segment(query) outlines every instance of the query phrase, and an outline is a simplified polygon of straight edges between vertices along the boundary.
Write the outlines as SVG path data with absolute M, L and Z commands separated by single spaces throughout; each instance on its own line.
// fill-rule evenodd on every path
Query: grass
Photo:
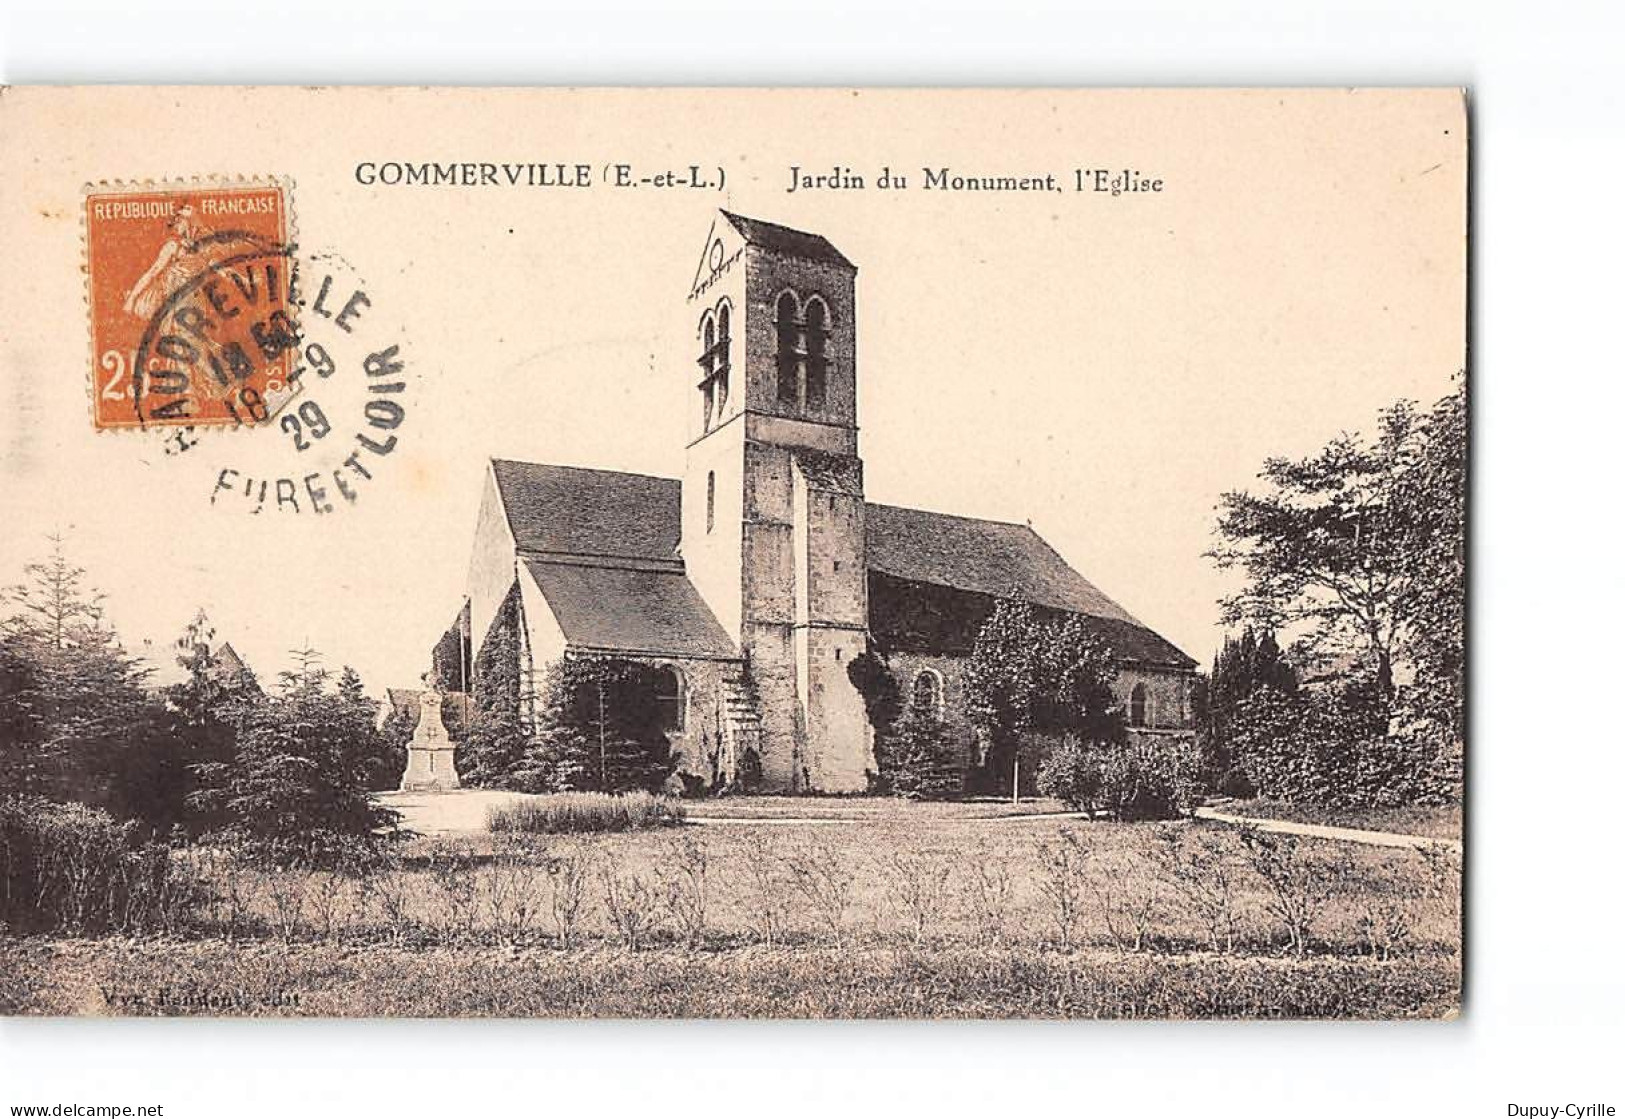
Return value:
M 682 823 L 685 808 L 674 798 L 639 792 L 612 795 L 592 792 L 553 794 L 510 804 L 490 806 L 486 815 L 487 828 L 494 833 L 513 832 L 557 834 L 635 831 L 673 826 Z
M 1463 833 L 1463 818 L 1461 805 L 1358 809 L 1346 809 L 1301 805 L 1265 798 L 1238 800 L 1214 806 L 1221 811 L 1237 815 L 1338 827 L 1401 833 L 1436 839 L 1461 840 Z
M 1457 968 L 1450 957 L 1427 956 L 1397 961 L 1126 955 L 1097 950 L 1072 952 L 951 948 L 818 948 L 783 953 L 754 945 L 709 953 L 663 948 L 635 953 L 599 945 L 575 951 L 475 949 L 421 951 L 381 948 L 358 952 L 327 944 L 245 950 L 217 943 L 0 942 L 0 1010 L 6 1013 L 155 1015 L 300 1016 L 748 1018 L 1438 1018 L 1453 1015 L 1459 999 Z
M 999 824 L 913 807 L 825 828 L 776 822 L 553 835 L 503 831 L 478 837 L 419 837 L 404 844 L 391 866 L 365 877 L 255 869 L 215 858 L 197 861 L 214 899 L 192 915 L 183 938 L 0 938 L 0 1010 L 16 1013 L 195 1014 L 913 1017 L 1442 1017 L 1455 1012 L 1460 978 L 1459 866 L 1413 850 L 1291 840 L 1323 885 L 1300 958 L 1289 948 L 1267 884 L 1247 867 L 1234 828 L 1199 821 L 1157 826 L 1045 819 Z M 1161 859 L 1171 846 L 1218 856 L 1229 867 L 1234 929 L 1222 940 Z M 1072 899 L 1068 918 L 1057 920 L 1056 897 Z M 1076 875 L 1057 885 L 1055 866 Z

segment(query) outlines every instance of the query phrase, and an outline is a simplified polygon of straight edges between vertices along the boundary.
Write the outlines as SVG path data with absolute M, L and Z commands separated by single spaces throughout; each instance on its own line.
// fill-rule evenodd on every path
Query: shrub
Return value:
M 1055 843 L 1039 841 L 1036 846 L 1039 890 L 1050 904 L 1050 916 L 1062 948 L 1070 948 L 1081 909 L 1086 868 L 1088 860 L 1088 846 L 1074 829 L 1061 828 Z
M 1337 807 L 1381 807 L 1447 803 L 1454 794 L 1452 774 L 1435 739 L 1388 733 L 1387 705 L 1371 679 L 1356 679 L 1339 687 L 1305 691 L 1291 696 L 1266 688 L 1241 701 L 1233 718 L 1232 743 L 1239 764 L 1244 764 L 1258 794 L 1300 803 Z
M 1070 737 L 1053 749 L 1040 766 L 1036 779 L 1036 788 L 1041 795 L 1059 799 L 1073 809 L 1092 812 L 1098 809 L 1103 780 L 1101 751 L 1089 748 L 1075 738 Z
M 11 797 L 0 801 L 0 926 L 13 933 L 50 932 L 70 933 L 139 932 L 172 928 L 201 893 L 199 885 L 172 856 L 170 849 L 162 844 L 135 841 L 136 823 L 115 821 L 107 812 L 78 804 L 61 804 L 34 797 Z
M 659 896 L 656 888 L 635 872 L 623 870 L 608 864 L 599 867 L 605 910 L 629 950 L 637 951 L 646 938 L 658 925 L 660 918 Z
M 838 945 L 844 940 L 846 916 L 852 902 L 856 877 L 842 851 L 828 839 L 817 838 L 787 858 L 786 865 L 793 883 Z
M 518 803 L 490 807 L 487 812 L 487 827 L 493 832 L 566 833 L 631 831 L 679 825 L 685 816 L 685 808 L 673 797 L 642 792 L 619 794 L 579 792 L 552 794 Z
M 978 845 L 963 892 L 971 916 L 976 926 L 978 942 L 984 945 L 1001 944 L 1007 935 L 1007 922 L 1014 895 L 1014 881 L 1008 860 L 994 854 L 986 842 L 982 841 Z
M 592 862 L 585 852 L 576 851 L 554 856 L 546 863 L 550 887 L 549 910 L 561 947 L 568 948 L 572 946 L 587 897 L 587 885 Z
M 1335 854 L 1313 850 L 1295 836 L 1268 832 L 1249 827 L 1240 830 L 1239 834 L 1250 866 L 1266 883 L 1265 907 L 1281 924 L 1287 934 L 1290 947 L 1300 957 L 1304 956 L 1315 922 L 1351 874 L 1351 861 L 1347 851 L 1339 849 Z
M 1131 821 L 1175 818 L 1193 812 L 1199 800 L 1199 764 L 1193 744 L 1183 739 L 1164 740 L 1136 737 L 1123 745 L 1103 751 L 1100 797 L 1103 807 L 1117 821 Z
M 892 906 L 901 912 L 907 923 L 914 944 L 918 946 L 925 942 L 928 933 L 941 918 L 945 905 L 950 869 L 950 864 L 935 853 L 897 848 L 877 860 L 877 866 L 887 885 L 887 896 Z
M 784 927 L 789 910 L 791 885 L 785 869 L 785 864 L 770 834 L 752 845 L 742 854 L 746 872 L 745 884 L 749 916 L 755 933 L 766 946 L 771 947 Z
M 1210 827 L 1165 826 L 1159 832 L 1152 856 L 1174 892 L 1207 929 L 1211 948 L 1217 952 L 1232 952 L 1239 930 L 1241 913 L 1237 894 L 1241 876 L 1245 869 L 1239 844 L 1228 831 Z
M 699 945 L 704 939 L 707 923 L 709 858 L 705 843 L 688 834 L 679 834 L 666 845 L 661 865 L 665 876 L 664 882 L 666 908 L 676 927 L 691 947 Z

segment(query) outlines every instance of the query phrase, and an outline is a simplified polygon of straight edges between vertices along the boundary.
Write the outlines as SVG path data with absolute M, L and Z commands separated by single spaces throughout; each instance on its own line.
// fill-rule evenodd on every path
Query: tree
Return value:
M 1457 752 L 1464 735 L 1466 640 L 1466 513 L 1468 449 L 1468 417 L 1465 379 L 1459 377 L 1455 391 L 1437 402 L 1422 422 L 1421 449 L 1412 468 L 1401 480 L 1395 500 L 1410 512 L 1405 520 L 1412 530 L 1403 545 L 1413 582 L 1411 609 L 1413 618 L 1407 652 L 1415 674 L 1401 701 L 1420 728 Z
M 1029 604 L 1001 599 L 978 632 L 966 669 L 967 714 L 987 745 L 984 769 L 995 787 L 1009 788 L 1023 740 L 1033 732 L 1069 734 L 1088 744 L 1123 742 L 1125 734 L 1123 715 L 1111 687 L 1116 670 L 1111 648 L 1089 631 L 1082 616 L 1041 611 Z
M 1234 491 L 1222 494 L 1217 529 L 1221 541 L 1209 554 L 1221 569 L 1240 568 L 1247 578 L 1244 588 L 1220 602 L 1226 625 L 1248 622 L 1267 630 L 1305 627 L 1312 645 L 1323 650 L 1360 653 L 1369 661 L 1383 696 L 1393 695 L 1393 658 L 1415 624 L 1416 574 L 1408 562 L 1422 510 L 1401 496 L 1422 453 L 1424 428 L 1414 404 L 1402 401 L 1381 413 L 1378 436 L 1372 441 L 1344 432 L 1319 452 L 1301 460 L 1268 458 L 1259 476 L 1266 484 L 1265 492 Z
M 369 837 L 393 822 L 397 814 L 377 804 L 368 787 L 366 765 L 376 735 L 358 700 L 359 682 L 352 673 L 336 687 L 312 650 L 298 650 L 298 670 L 282 673 L 278 691 L 244 704 L 237 732 L 237 749 L 230 761 L 200 766 L 208 782 L 198 798 L 201 810 L 220 813 L 227 822 L 226 830 L 259 856 L 278 862 L 310 858 L 321 860 L 343 850 L 345 838 Z
M 147 674 L 124 650 L 104 615 L 101 596 L 85 587 L 85 570 L 69 561 L 61 535 L 52 535 L 50 552 L 44 560 L 25 565 L 25 582 L 5 589 L 4 598 L 13 609 L 0 623 L 0 725 L 7 727 L 10 757 L 0 780 L 13 790 L 105 806 L 115 799 L 115 781 L 126 754 L 148 738 L 155 710 L 144 687 Z
M 1298 675 L 1284 657 L 1274 634 L 1266 630 L 1261 637 L 1249 626 L 1244 626 L 1239 636 L 1226 636 L 1223 646 L 1215 657 L 1210 675 L 1199 682 L 1196 715 L 1198 738 L 1204 769 L 1211 783 L 1220 783 L 1235 761 L 1230 741 L 1230 725 L 1239 707 L 1260 688 L 1270 688 L 1290 696 L 1298 691 Z

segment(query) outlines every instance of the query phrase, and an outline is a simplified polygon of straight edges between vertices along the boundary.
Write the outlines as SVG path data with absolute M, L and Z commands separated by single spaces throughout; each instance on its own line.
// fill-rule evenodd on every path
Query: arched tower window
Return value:
M 703 400 L 703 429 L 709 431 L 720 419 L 728 399 L 730 366 L 731 314 L 728 304 L 724 299 L 713 311 L 709 310 L 702 317 L 700 331 L 701 353 L 697 362 L 700 367 L 700 387 Z
M 713 530 L 715 521 L 715 500 L 716 480 L 714 470 L 707 473 L 706 492 L 706 528 L 707 534 Z
M 1131 692 L 1129 722 L 1132 727 L 1147 727 L 1148 697 L 1147 688 L 1141 683 L 1135 685 Z
M 916 676 L 912 688 L 912 707 L 926 713 L 934 720 L 940 721 L 943 715 L 944 688 L 942 678 L 934 669 L 924 669 Z
M 681 678 L 675 670 L 668 667 L 661 667 L 654 673 L 655 699 L 662 730 L 682 731 L 684 723 L 684 694 Z
M 720 415 L 725 408 L 729 394 L 731 313 L 728 304 L 724 301 L 717 306 L 717 324 L 716 355 L 713 374 L 716 386 L 716 411 Z
M 825 402 L 828 365 L 828 312 L 823 300 L 815 296 L 809 300 L 805 310 L 805 407 L 810 410 L 822 410 Z
M 787 291 L 780 295 L 776 305 L 775 326 L 777 337 L 777 398 L 781 405 L 799 405 L 799 309 L 794 294 Z

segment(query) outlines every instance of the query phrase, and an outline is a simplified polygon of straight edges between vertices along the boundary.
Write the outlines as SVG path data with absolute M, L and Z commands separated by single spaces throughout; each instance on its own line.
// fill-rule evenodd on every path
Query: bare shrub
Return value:
M 1008 918 L 1014 898 L 1014 883 L 1009 860 L 994 854 L 986 841 L 980 841 L 973 859 L 971 871 L 963 880 L 961 895 L 975 926 L 978 942 L 984 945 L 999 945 L 1008 936 Z
M 1162 912 L 1163 900 L 1160 885 L 1149 861 L 1133 846 L 1126 845 L 1095 861 L 1090 878 L 1091 889 L 1096 898 L 1109 935 L 1120 949 L 1139 952 L 1144 950 Z
M 659 901 L 660 895 L 655 887 L 635 872 L 628 870 L 624 871 L 607 864 L 600 867 L 600 881 L 602 886 L 605 909 L 627 948 L 636 952 L 647 936 L 657 928 L 661 917 Z
M 692 948 L 703 941 L 707 927 L 708 883 L 709 859 L 705 843 L 690 834 L 679 834 L 666 843 L 662 861 L 666 909 L 678 931 Z
M 1159 828 L 1151 854 L 1170 888 L 1188 910 L 1201 921 L 1207 932 L 1211 948 L 1217 952 L 1232 952 L 1240 930 L 1242 914 L 1238 887 L 1246 868 L 1239 842 L 1227 831 L 1215 828 L 1166 826 Z
M 316 930 L 324 940 L 333 940 L 339 924 L 341 910 L 347 913 L 347 900 L 349 892 L 349 881 L 347 876 L 336 869 L 315 869 L 309 872 L 307 893 L 310 910 L 314 918 Z
M 554 930 L 562 947 L 567 948 L 573 946 L 587 897 L 587 887 L 591 865 L 590 857 L 584 852 L 577 850 L 551 857 L 546 864 L 549 884 L 549 910 Z
M 294 869 L 270 869 L 260 872 L 262 893 L 268 904 L 272 930 L 285 944 L 290 943 L 297 937 L 303 918 L 306 901 L 308 873 L 295 867 Z
M 1049 915 L 1056 932 L 1058 942 L 1064 949 L 1072 946 L 1081 908 L 1088 858 L 1089 844 L 1073 829 L 1061 828 L 1054 842 L 1037 841 L 1035 850 L 1038 867 L 1038 884 L 1040 891 L 1049 903 Z
M 793 885 L 808 904 L 817 920 L 829 933 L 837 945 L 844 942 L 847 916 L 852 901 L 855 875 L 834 843 L 824 837 L 816 837 L 786 856 L 785 866 Z
M 441 837 L 430 848 L 427 862 L 430 876 L 439 894 L 443 916 L 443 929 L 448 935 L 471 934 L 478 915 L 476 896 L 477 877 L 475 873 L 472 845 L 465 839 Z
M 371 901 L 376 907 L 393 944 L 400 944 L 412 922 L 412 878 L 405 871 L 398 853 L 392 852 L 380 861 L 362 880 L 363 899 Z
M 535 864 L 543 849 L 533 840 L 523 835 L 498 835 L 493 837 L 493 858 L 489 869 L 477 879 L 481 895 L 491 916 L 493 926 L 499 936 L 511 944 L 528 931 L 541 907 L 541 877 Z
M 1345 882 L 1349 900 L 1354 910 L 1362 947 L 1371 956 L 1384 960 L 1405 950 L 1414 940 L 1413 920 L 1415 903 L 1422 893 L 1414 873 L 1416 859 L 1404 853 L 1396 860 L 1363 866 Z
M 766 837 L 743 854 L 742 859 L 746 872 L 743 880 L 752 928 L 760 941 L 770 948 L 782 933 L 788 916 L 793 885 L 786 867 L 786 861 L 771 837 Z
M 950 870 L 948 863 L 935 853 L 895 849 L 876 859 L 877 867 L 887 886 L 887 898 L 891 906 L 900 912 L 915 945 L 923 945 L 929 931 L 940 921 L 947 895 Z
M 1311 849 L 1293 835 L 1267 832 L 1249 826 L 1238 831 L 1250 867 L 1263 879 L 1266 886 L 1265 908 L 1286 930 L 1289 945 L 1298 957 L 1304 956 L 1315 923 L 1349 876 L 1351 863 L 1348 853 L 1342 850 L 1333 853 Z

